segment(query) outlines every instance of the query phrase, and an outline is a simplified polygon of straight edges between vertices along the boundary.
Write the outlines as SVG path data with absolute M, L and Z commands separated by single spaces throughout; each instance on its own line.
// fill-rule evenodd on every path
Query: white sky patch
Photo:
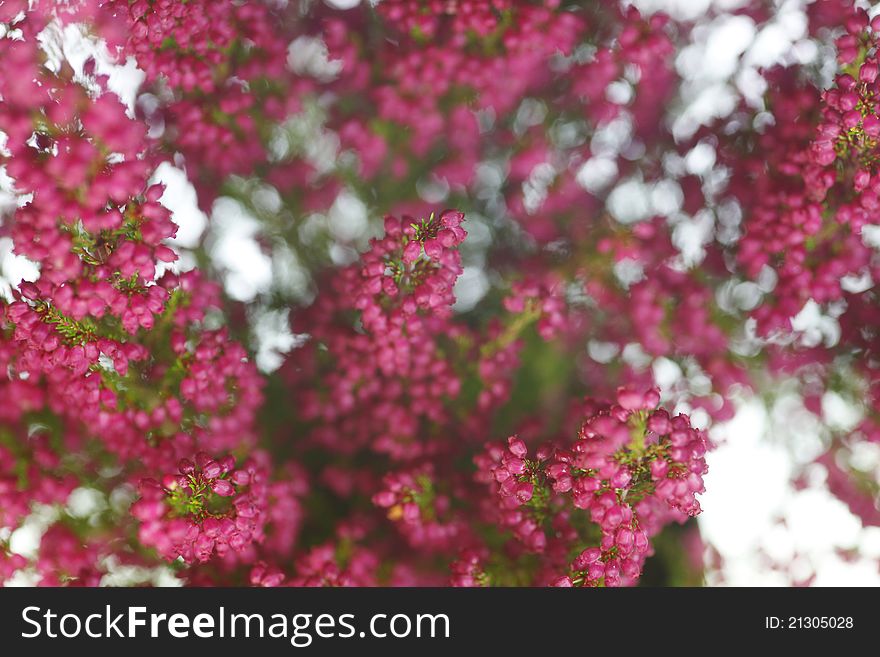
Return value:
M 800 333 L 802 342 L 806 346 L 810 347 L 823 344 L 827 347 L 833 346 L 839 341 L 841 333 L 839 322 L 834 318 L 824 313 L 818 303 L 811 299 L 806 302 L 802 310 L 791 320 L 793 330 Z
M 22 256 L 13 253 L 13 240 L 8 237 L 0 237 L 0 294 L 7 302 L 12 300 L 12 288 L 17 286 L 22 280 L 29 281 L 36 281 L 39 277 L 39 268 L 37 264 Z
M 324 3 L 332 8 L 345 10 L 353 8 L 361 4 L 362 0 L 324 0 Z
M 711 8 L 722 10 L 729 10 L 741 7 L 746 4 L 749 0 L 633 0 L 629 3 L 635 6 L 641 11 L 647 13 L 662 11 L 679 20 L 693 20 L 698 18 Z
M 800 3 L 789 2 L 784 3 L 772 21 L 758 33 L 753 45 L 745 56 L 746 65 L 758 68 L 767 67 L 787 58 L 794 44 L 807 35 L 807 18 Z
M 67 502 L 67 510 L 70 515 L 79 518 L 91 518 L 103 511 L 107 506 L 104 494 L 94 488 L 80 487 L 73 490 L 70 495 Z
M 618 185 L 609 195 L 607 201 L 607 206 L 612 216 L 620 223 L 629 224 L 644 220 L 651 216 L 653 210 L 650 201 L 650 186 L 636 179 L 629 179 Z
M 654 360 L 652 364 L 653 375 L 655 383 L 662 391 L 671 389 L 683 380 L 684 374 L 680 366 L 672 360 L 662 357 Z
M 521 103 L 517 111 L 514 121 L 514 131 L 520 135 L 524 134 L 527 129 L 534 126 L 539 125 L 543 122 L 547 114 L 547 106 L 541 99 L 526 98 Z
M 107 49 L 105 43 L 97 40 L 86 32 L 77 24 L 69 24 L 60 30 L 56 24 L 47 28 L 46 35 L 49 39 L 58 41 L 57 45 L 80 80 L 84 80 L 84 66 L 89 59 L 94 60 L 95 74 L 107 76 L 107 88 L 118 96 L 120 100 L 126 107 L 129 116 L 134 118 L 134 108 L 138 91 L 146 76 L 144 72 L 138 68 L 134 59 L 130 57 L 123 62 L 118 61 Z
M 630 258 L 624 258 L 614 263 L 613 270 L 616 277 L 623 286 L 628 288 L 638 282 L 645 278 L 643 264 L 641 261 Z
M 588 160 L 581 166 L 576 175 L 577 182 L 585 189 L 594 194 L 599 193 L 616 179 L 618 172 L 618 168 L 614 159 L 606 157 L 593 157 Z
M 484 270 L 480 267 L 464 267 L 462 274 L 456 282 L 454 290 L 456 301 L 453 308 L 458 312 L 465 312 L 473 308 L 485 295 L 489 289 L 489 283 Z
M 298 341 L 291 331 L 288 316 L 289 312 L 286 308 L 279 310 L 259 310 L 253 319 L 253 325 L 258 344 L 257 352 L 255 361 L 257 366 L 261 371 L 269 373 L 281 366 L 285 354 L 297 345 Z
M 594 340 L 589 340 L 587 347 L 588 356 L 597 362 L 602 363 L 608 363 L 620 353 L 620 348 L 616 343 L 610 342 L 605 342 Z
M 225 270 L 225 281 L 226 289 L 230 296 L 237 300 L 246 302 L 251 301 L 259 294 L 268 291 L 272 281 L 272 267 L 270 258 L 264 253 L 255 239 L 261 229 L 261 223 L 253 217 L 236 201 L 227 197 L 222 197 L 214 203 L 212 214 L 212 231 L 209 249 L 214 262 Z
M 536 165 L 532 170 L 528 179 L 522 185 L 524 200 L 524 206 L 528 213 L 534 213 L 538 211 L 546 199 L 548 188 L 555 178 L 557 173 L 554 167 L 549 163 L 545 162 Z
M 874 282 L 869 271 L 865 270 L 857 274 L 850 274 L 841 278 L 841 288 L 847 292 L 856 294 L 864 292 L 868 290 L 874 286 Z
M 307 304 L 312 300 L 313 294 L 310 288 L 311 277 L 307 269 L 303 267 L 295 252 L 284 243 L 276 245 L 273 251 L 272 262 L 275 283 L 279 291 L 302 303 Z
M 309 75 L 323 82 L 328 82 L 337 77 L 342 70 L 344 63 L 340 60 L 330 60 L 327 46 L 320 38 L 304 35 L 293 40 L 289 46 L 287 63 L 291 70 L 301 75 Z
M 863 418 L 864 414 L 862 410 L 857 406 L 847 401 L 835 391 L 826 391 L 822 398 L 822 413 L 823 419 L 829 428 L 836 431 L 847 432 L 853 431 Z
M 186 248 L 193 248 L 197 246 L 207 226 L 208 218 L 198 207 L 196 191 L 184 172 L 167 162 L 163 162 L 155 171 L 151 182 L 160 182 L 165 184 L 165 191 L 159 202 L 171 211 L 173 221 L 179 225 L 177 236 L 169 242 L 173 245 Z
M 336 198 L 328 213 L 328 224 L 331 234 L 339 241 L 348 243 L 356 241 L 364 236 L 368 227 L 367 207 L 361 199 L 350 191 L 344 190 Z
M 784 393 L 769 412 L 759 400 L 743 401 L 734 420 L 714 427 L 712 434 L 718 445 L 708 456 L 709 472 L 706 478 L 707 492 L 700 497 L 704 512 L 698 519 L 703 535 L 724 557 L 722 573 L 728 585 L 788 585 L 793 577 L 816 573 L 815 585 L 874 586 L 879 585 L 880 528 L 864 527 L 842 502 L 825 490 L 822 479 L 811 478 L 808 488 L 798 491 L 791 486 L 790 479 L 797 464 L 806 464 L 820 455 L 824 448 L 819 436 L 822 426 L 818 419 L 805 409 L 797 396 Z M 823 399 L 823 407 L 842 427 L 854 425 L 857 411 L 842 399 Z M 857 550 L 854 558 L 842 558 L 842 551 Z M 767 557 L 775 562 L 776 568 L 769 567 Z
M 738 69 L 740 57 L 754 41 L 757 30 L 752 19 L 745 16 L 737 16 L 721 15 L 708 24 L 695 28 L 695 43 L 683 48 L 676 61 L 679 72 L 691 78 L 702 80 L 726 80 Z
M 669 216 L 679 211 L 683 202 L 683 193 L 679 184 L 673 180 L 665 179 L 657 182 L 650 191 L 651 204 L 655 213 L 666 216 Z
M 627 112 L 621 112 L 614 120 L 597 127 L 591 139 L 590 146 L 590 152 L 597 156 L 614 157 L 631 141 L 633 132 L 632 120 Z
M 704 142 L 700 142 L 691 149 L 687 154 L 684 159 L 686 170 L 690 173 L 696 175 L 707 175 L 715 165 L 716 159 L 716 154 L 715 150 L 711 145 Z
M 705 256 L 704 245 L 710 241 L 713 235 L 712 230 L 714 226 L 714 214 L 708 210 L 701 210 L 692 218 L 687 218 L 677 223 L 673 232 L 672 242 L 680 250 L 683 263 L 689 267 L 701 262 Z
M 880 250 L 880 225 L 864 225 L 861 231 L 861 237 L 864 244 L 872 248 Z
M 708 86 L 702 87 L 685 109 L 675 120 L 673 124 L 673 133 L 676 138 L 683 139 L 691 134 L 701 125 L 709 124 L 715 119 L 724 117 L 730 114 L 736 106 L 738 98 L 734 90 L 730 85 L 723 83 L 715 83 Z

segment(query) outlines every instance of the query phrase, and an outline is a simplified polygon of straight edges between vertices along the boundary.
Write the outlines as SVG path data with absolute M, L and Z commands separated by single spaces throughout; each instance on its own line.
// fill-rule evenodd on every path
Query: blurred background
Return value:
M 823 469 L 810 466 L 795 487 L 792 475 L 823 452 L 823 431 L 856 427 L 863 411 L 831 392 L 822 399 L 824 424 L 806 410 L 797 392 L 781 388 L 771 401 L 740 396 L 734 419 L 712 427 L 711 434 L 718 447 L 709 456 L 710 470 L 701 502 L 704 510 L 698 521 L 704 544 L 695 543 L 694 554 L 705 563 L 707 585 L 880 585 L 880 527 L 864 527 L 845 505 L 825 490 Z M 279 211 L 282 201 L 272 187 L 252 189 L 250 208 L 231 197 L 218 197 L 207 216 L 196 204 L 196 192 L 181 169 L 167 164 L 156 175 L 168 187 L 162 200 L 181 227 L 175 245 L 183 256 L 179 268 L 193 267 L 198 257 L 209 257 L 232 299 L 249 303 L 258 367 L 271 373 L 302 338 L 290 333 L 288 312 L 270 301 L 280 289 L 287 298 L 307 300 L 311 292 L 308 268 L 298 254 L 267 234 L 265 216 Z M 775 1 L 774 18 L 758 27 L 750 17 L 726 13 L 746 3 L 735 0 L 638 0 L 632 3 L 645 12 L 661 11 L 696 23 L 689 46 L 678 54 L 675 67 L 684 80 L 683 99 L 672 127 L 684 139 L 706 124 L 733 111 L 740 98 L 760 98 L 766 84 L 758 70 L 779 63 L 810 63 L 832 75 L 829 52 L 807 37 L 804 0 Z M 681 193 L 677 188 L 643 184 L 635 179 L 617 180 L 614 157 L 631 142 L 625 120 L 611 122 L 594 135 L 593 152 L 598 154 L 580 171 L 577 181 L 587 189 L 600 189 L 611 181 L 616 186 L 608 191 L 608 206 L 617 220 L 627 224 L 650 215 L 679 216 L 676 234 L 681 251 L 699 260 L 701 247 L 712 226 L 708 216 L 683 217 Z M 326 213 L 312 213 L 298 228 L 301 243 L 320 245 L 338 265 L 351 262 L 379 228 L 368 201 L 347 187 L 338 194 Z M 455 291 L 460 312 L 469 310 L 487 293 L 493 283 L 482 258 L 491 237 L 487 218 L 469 215 L 465 270 Z M 106 52 L 73 28 L 61 35 L 65 56 L 75 65 L 94 55 L 100 70 L 110 75 L 111 87 L 133 108 L 143 76 L 132 61 L 123 66 L 112 63 Z M 323 127 L 317 107 L 288 128 L 317 171 L 332 169 L 340 155 L 338 137 Z M 289 46 L 289 65 L 332 77 L 337 66 L 320 42 L 300 37 Z M 37 277 L 35 266 L 11 253 L 11 239 L 0 236 L 0 293 L 10 299 L 10 285 Z M 831 346 L 840 336 L 834 319 L 808 304 L 795 321 L 808 338 Z M 681 165 L 710 182 L 715 172 L 714 151 L 695 148 Z M 35 550 L 43 522 L 38 516 L 12 536 L 11 549 L 24 553 Z M 662 359 L 654 365 L 654 378 L 661 387 L 673 386 L 683 374 L 676 364 Z M 880 445 L 865 443 L 857 456 L 860 469 L 880 474 Z M 417 191 L 426 204 L 442 205 L 450 190 L 428 182 Z M 501 185 L 504 172 L 487 164 L 479 173 L 487 189 Z M 88 514 L 91 501 L 86 492 L 70 499 L 76 513 Z M 355 7 L 359 0 L 324 0 L 340 10 Z M 528 123 L 541 106 L 521 106 L 522 121 Z M 13 203 L 8 180 L 0 180 L 6 191 L 0 204 Z M 698 409 L 692 413 L 696 423 L 707 424 L 708 418 Z M 538 175 L 533 193 L 542 193 Z

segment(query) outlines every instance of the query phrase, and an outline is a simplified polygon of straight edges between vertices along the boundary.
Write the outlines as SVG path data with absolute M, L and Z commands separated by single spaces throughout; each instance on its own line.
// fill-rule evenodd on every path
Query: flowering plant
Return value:
M 791 389 L 821 424 L 822 447 L 794 473 L 801 486 L 821 470 L 827 487 L 867 526 L 880 526 L 878 462 L 865 466 L 864 454 L 880 442 L 880 365 L 876 354 L 880 260 L 870 236 L 880 205 L 880 22 L 848 0 L 816 0 L 805 8 L 802 40 L 815 56 L 747 70 L 737 50 L 727 76 L 759 79 L 757 89 L 728 85 L 729 107 L 707 114 L 693 109 L 694 81 L 682 72 L 706 21 L 732 17 L 714 8 L 696 20 L 646 12 L 619 1 L 381 0 L 342 10 L 317 1 L 235 0 L 2 0 L 0 9 L 0 162 L 3 181 L 0 357 L 0 581 L 58 584 L 589 586 L 700 583 L 707 559 L 696 522 L 714 442 L 707 431 L 735 416 L 737 403 Z M 833 397 L 860 408 L 860 421 L 843 429 L 827 421 L 822 402 Z M 732 12 L 755 29 L 776 25 L 777 9 L 756 0 Z M 798 318 L 807 307 L 835 324 L 836 338 L 817 341 Z M 22 535 L 36 530 L 39 545 L 19 550 Z

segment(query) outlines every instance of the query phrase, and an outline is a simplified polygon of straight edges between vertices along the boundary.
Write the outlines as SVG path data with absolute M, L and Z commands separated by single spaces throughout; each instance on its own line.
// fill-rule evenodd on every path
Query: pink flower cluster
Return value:
M 875 175 L 876 144 L 880 131 L 877 94 L 876 20 L 870 27 L 865 12 L 857 10 L 846 23 L 847 33 L 837 41 L 841 66 L 855 67 L 854 76 L 844 72 L 836 76 L 834 87 L 821 93 L 796 78 L 793 69 L 774 71 L 774 113 L 777 125 L 759 136 L 761 159 L 743 158 L 736 164 L 733 191 L 750 210 L 738 251 L 739 262 L 747 274 L 756 278 L 764 267 L 772 266 L 779 278 L 771 302 L 758 306 L 754 312 L 761 332 L 791 331 L 790 321 L 810 299 L 824 306 L 843 299 L 842 278 L 875 268 L 870 250 L 859 237 L 878 205 Z M 855 63 L 855 49 L 869 53 Z M 763 153 L 772 153 L 770 161 L 765 159 Z
M 246 174 L 267 160 L 267 144 L 273 126 L 299 108 L 299 95 L 309 84 L 297 79 L 286 66 L 287 41 L 277 28 L 280 18 L 269 4 L 260 2 L 220 3 L 209 0 L 193 0 L 184 4 L 173 0 L 145 1 L 112 0 L 99 10 L 98 17 L 115 22 L 112 31 L 108 28 L 110 45 L 124 56 L 133 56 L 146 73 L 148 83 L 161 86 L 170 101 L 150 111 L 148 123 L 162 126 L 162 139 L 168 152 L 181 152 L 200 192 L 200 202 L 207 208 L 216 194 L 213 180 L 234 174 Z
M 333 85 L 343 93 L 358 95 L 360 115 L 337 110 L 331 120 L 343 141 L 342 146 L 359 154 L 360 176 L 366 179 L 389 174 L 396 179 L 408 179 L 411 169 L 427 158 L 435 160 L 437 150 L 446 153 L 442 161 L 435 164 L 433 174 L 457 186 L 470 184 L 480 154 L 481 130 L 472 112 L 458 103 L 450 113 L 441 110 L 446 103 L 461 98 L 472 98 L 477 108 L 491 108 L 501 118 L 514 112 L 520 100 L 555 78 L 549 64 L 557 53 L 570 54 L 584 25 L 582 19 L 573 12 L 557 11 L 558 2 L 544 3 L 499 1 L 485 2 L 466 1 L 423 3 L 393 0 L 376 7 L 386 26 L 395 36 L 395 43 L 385 42 L 374 47 L 363 40 L 363 25 L 371 20 L 366 7 L 329 20 L 323 34 L 331 58 L 344 63 L 340 79 Z M 397 124 L 408 128 L 404 147 L 393 153 L 395 140 L 389 137 Z
M 145 545 L 153 547 L 165 558 L 171 560 L 181 557 L 187 563 L 208 561 L 215 553 L 222 557 L 231 551 L 240 552 L 251 543 L 262 541 L 266 512 L 267 490 L 264 471 L 251 462 L 238 467 L 231 455 L 215 460 L 203 452 L 198 452 L 193 461 L 184 458 L 179 464 L 177 473 L 165 475 L 160 482 L 148 477 L 139 483 L 141 498 L 132 505 L 131 513 L 141 523 L 138 532 L 139 539 Z
M 311 346 L 294 352 L 290 374 L 302 385 L 302 414 L 307 420 L 320 421 L 313 438 L 321 444 L 348 452 L 366 446 L 399 459 L 415 457 L 429 448 L 419 439 L 423 421 L 442 422 L 446 416 L 444 399 L 457 396 L 460 384 L 449 364 L 434 350 L 437 338 L 449 334 L 453 285 L 462 271 L 457 247 L 465 237 L 461 213 L 450 210 L 417 222 L 410 217 L 385 217 L 385 237 L 374 239 L 359 263 L 335 273 L 328 290 L 304 316 L 294 318 L 294 329 L 308 326 L 312 337 Z M 336 360 L 332 368 L 316 372 L 317 360 L 324 352 Z M 362 331 L 343 317 L 358 310 Z M 316 375 L 321 381 L 322 390 L 314 388 Z
M 262 382 L 243 347 L 229 338 L 228 328 L 209 330 L 205 325 L 206 310 L 220 306 L 216 285 L 203 280 L 198 272 L 158 274 L 179 256 L 166 242 L 178 229 L 160 200 L 164 187 L 148 182 L 159 160 L 157 147 L 143 122 L 129 117 L 125 108 L 88 65 L 79 79 L 69 67 L 48 67 L 36 36 L 53 17 L 51 8 L 37 2 L 31 12 L 13 17 L 23 39 L 0 39 L 4 59 L 17 67 L 19 75 L 0 75 L 0 126 L 6 135 L 4 161 L 21 200 L 9 223 L 15 251 L 40 265 L 37 282 L 20 282 L 0 316 L 0 352 L 5 373 L 0 452 L 4 527 L 19 525 L 35 503 L 62 505 L 78 485 L 116 486 L 101 473 L 100 463 L 116 458 L 124 472 L 143 467 L 155 473 L 169 470 L 182 457 L 197 451 L 250 450 L 256 442 L 255 414 L 262 401 Z M 254 474 L 237 471 L 238 485 L 251 476 L 246 492 L 235 494 L 235 512 L 209 521 L 198 542 L 175 522 L 166 536 L 161 527 L 145 534 L 166 558 L 201 559 L 262 540 L 267 489 L 278 498 L 294 499 L 282 487 L 266 485 L 266 467 Z M 65 566 L 46 550 L 46 558 L 30 564 L 50 583 L 98 583 L 101 561 L 110 550 L 98 540 L 93 551 L 77 556 L 92 568 Z M 274 517 L 273 528 L 281 545 L 291 543 L 297 518 Z M 228 481 L 215 479 L 211 495 L 231 495 Z M 49 531 L 70 534 L 74 551 L 78 540 L 63 522 Z
M 373 495 L 372 501 L 376 506 L 387 510 L 387 517 L 397 524 L 407 541 L 415 547 L 430 551 L 448 552 L 460 543 L 468 528 L 459 520 L 449 521 L 451 499 L 446 495 L 441 494 L 436 491 L 431 467 L 427 466 L 416 470 L 392 473 L 383 478 L 384 487 Z
M 452 43 L 458 46 L 465 46 L 465 37 L 470 32 L 482 38 L 486 37 L 498 28 L 501 17 L 505 12 L 509 13 L 514 3 L 509 0 L 454 0 L 450 2 L 443 0 L 433 0 L 427 3 L 416 0 L 389 0 L 380 4 L 376 7 L 388 24 L 417 40 L 425 40 L 438 38 L 440 29 L 446 29 L 453 35 Z
M 376 585 L 375 572 L 377 564 L 376 556 L 367 550 L 356 550 L 347 558 L 340 558 L 334 545 L 326 544 L 313 549 L 299 559 L 296 564 L 297 576 L 290 581 L 290 585 L 310 587 L 327 586 L 333 587 L 346 586 L 372 586 Z
M 78 484 L 73 474 L 63 472 L 61 456 L 52 448 L 46 435 L 38 435 L 25 439 L 4 429 L 0 437 L 0 526 L 15 527 L 28 515 L 32 504 L 51 504 L 64 501 Z
M 702 477 L 707 470 L 704 456 L 709 446 L 705 433 L 692 427 L 686 415 L 670 416 L 664 409 L 657 409 L 659 394 L 656 388 L 643 392 L 621 387 L 615 405 L 594 405 L 574 444 L 566 448 L 550 445 L 540 447 L 532 458 L 524 441 L 511 436 L 505 448 L 493 445 L 476 460 L 479 470 L 478 479 L 490 484 L 497 494 L 497 508 L 490 510 L 491 516 L 531 552 L 567 553 L 554 544 L 566 539 L 569 545 L 585 539 L 576 532 L 573 514 L 586 511 L 599 533 L 599 546 L 583 549 L 570 565 L 570 572 L 554 580 L 557 586 L 596 585 L 616 586 L 637 581 L 650 550 L 649 537 L 658 532 L 665 518 L 682 520 L 701 511 L 695 495 L 705 491 Z

